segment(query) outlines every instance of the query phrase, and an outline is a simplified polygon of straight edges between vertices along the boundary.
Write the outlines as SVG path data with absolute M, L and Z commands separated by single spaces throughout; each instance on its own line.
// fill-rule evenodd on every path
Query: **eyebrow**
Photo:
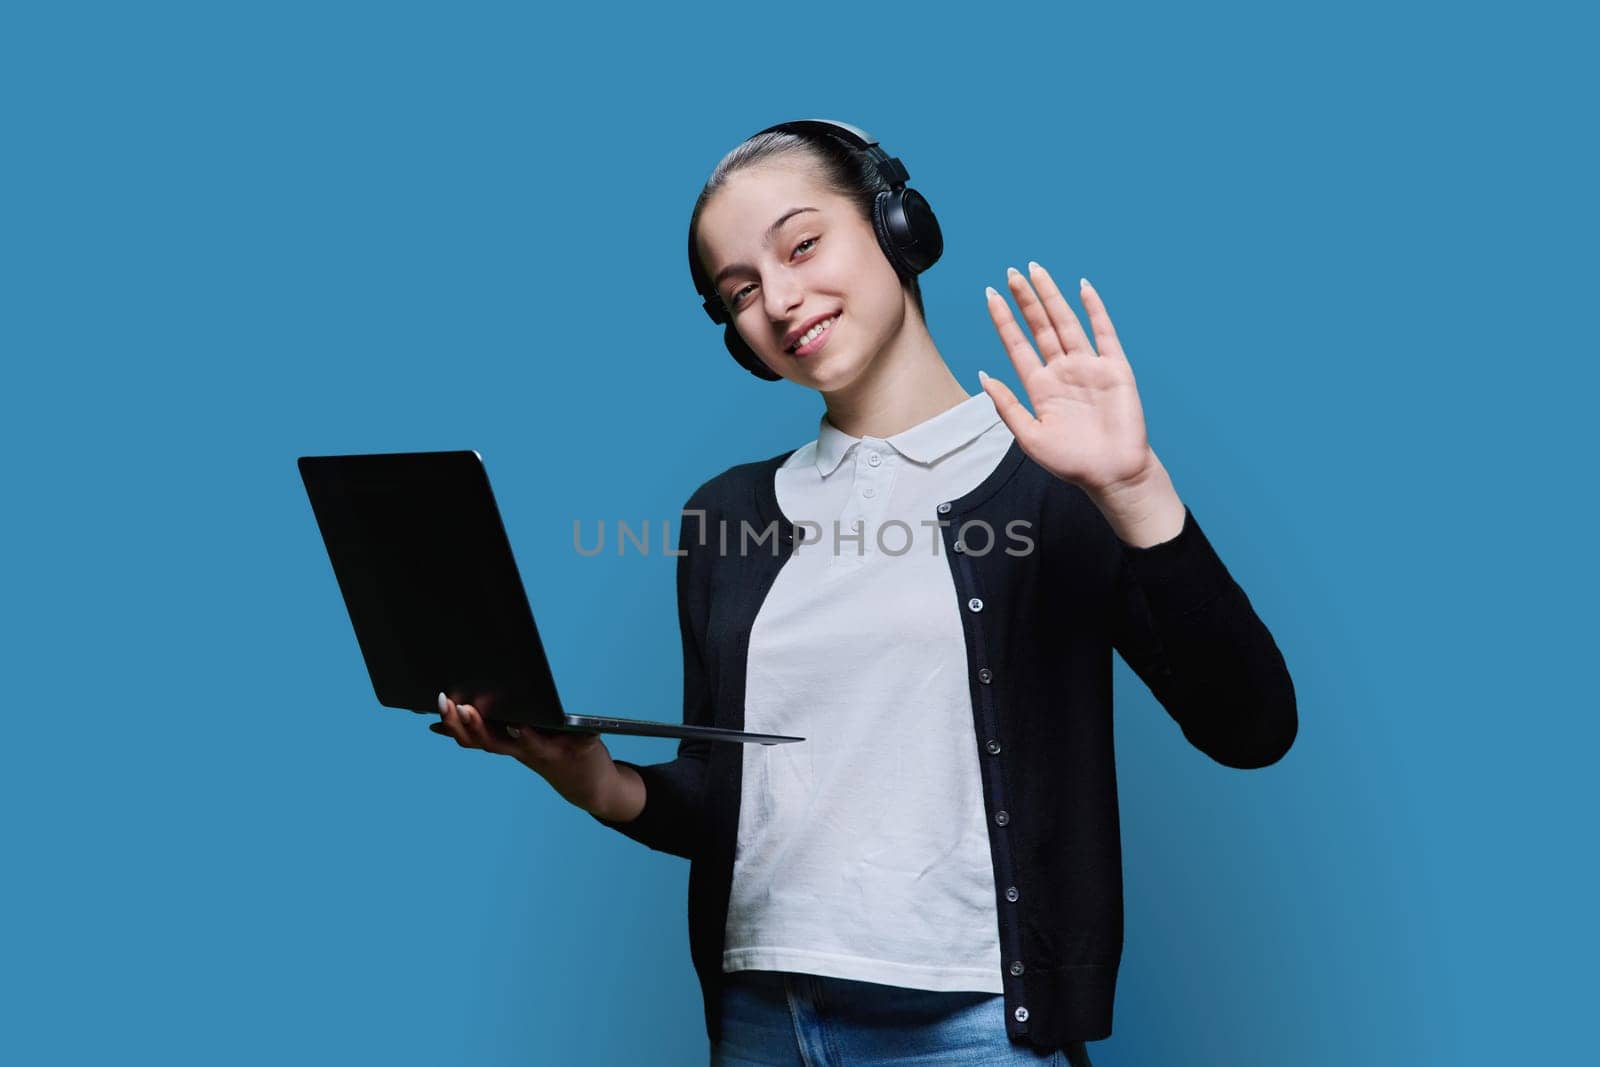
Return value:
M 769 243 L 778 230 L 791 218 L 802 213 L 819 211 L 814 207 L 795 207 L 788 210 L 770 225 L 764 234 L 763 243 Z M 740 271 L 755 271 L 747 264 L 735 263 L 726 266 L 719 270 L 713 279 L 713 285 L 719 288 L 727 275 Z

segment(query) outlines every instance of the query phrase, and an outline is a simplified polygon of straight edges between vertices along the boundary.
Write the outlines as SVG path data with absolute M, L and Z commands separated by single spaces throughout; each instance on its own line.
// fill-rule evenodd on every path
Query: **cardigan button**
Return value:
M 981 683 L 988 684 L 992 681 L 993 673 L 989 668 L 983 668 L 978 671 L 978 676 Z
M 968 608 L 973 612 L 981 612 L 983 605 L 983 601 L 979 598 L 974 597 L 968 600 Z
M 1026 1022 L 1029 1016 L 1028 1009 L 1024 1006 L 1020 1006 L 1014 1011 L 1014 1016 L 1018 1022 Z
M 1010 967 L 1010 973 L 1015 976 L 1020 975 L 1024 973 L 1024 964 L 1020 961 L 1013 961 Z
M 1008 901 L 1015 902 L 1019 899 L 1019 893 L 1016 887 L 1012 886 L 1006 889 L 1005 894 Z
M 1001 745 L 997 740 L 991 739 L 987 742 L 986 749 L 991 754 L 999 754 L 1001 751 Z
M 941 502 L 937 507 L 938 513 L 943 514 L 949 513 L 951 509 L 951 504 L 948 502 Z
M 1002 810 L 996 813 L 995 820 L 997 825 L 1004 826 L 1008 825 L 1010 818 L 1008 812 Z

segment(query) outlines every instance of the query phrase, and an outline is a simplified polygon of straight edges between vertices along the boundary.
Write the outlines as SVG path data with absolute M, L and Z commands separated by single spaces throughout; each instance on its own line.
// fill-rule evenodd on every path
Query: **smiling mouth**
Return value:
M 811 339 L 797 342 L 796 346 L 788 350 L 790 354 L 800 357 L 810 355 L 819 349 L 831 335 L 832 330 L 836 325 L 840 315 L 836 314 L 815 328 L 805 336 Z

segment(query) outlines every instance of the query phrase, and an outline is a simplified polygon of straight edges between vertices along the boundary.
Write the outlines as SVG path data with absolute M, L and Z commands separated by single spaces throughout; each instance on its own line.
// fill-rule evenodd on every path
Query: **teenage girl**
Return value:
M 997 290 L 987 289 L 987 311 L 1029 399 L 1028 408 L 999 380 L 981 375 L 981 392 L 970 395 L 947 366 L 926 326 L 917 274 L 937 259 L 943 242 L 927 203 L 906 187 L 904 169 L 854 126 L 804 121 L 779 125 L 749 137 L 717 164 L 693 209 L 689 235 L 691 273 L 734 358 L 758 377 L 814 389 L 825 403 L 818 438 L 792 453 L 774 475 L 782 513 L 815 520 L 816 543 L 804 543 L 767 596 L 750 634 L 744 728 L 803 734 L 808 741 L 790 746 L 744 746 L 744 782 L 713 1064 L 1088 1064 L 1082 1040 L 1047 1048 L 1010 1039 L 994 930 L 996 885 L 978 786 L 967 670 L 946 559 L 884 547 L 901 540 L 838 519 L 886 519 L 965 492 L 989 475 L 1014 441 L 1036 465 L 1085 492 L 1124 544 L 1142 548 L 1173 540 L 1185 527 L 1186 510 L 1148 440 L 1134 377 L 1101 297 L 1085 279 L 1076 286 L 1090 326 L 1087 333 L 1051 273 L 1035 262 L 1005 281 L 1033 336 L 1031 344 Z M 598 736 L 523 729 L 504 736 L 485 722 L 494 694 L 440 694 L 441 727 L 461 745 L 512 756 L 543 776 L 564 798 L 605 822 L 625 827 L 649 802 L 644 780 L 632 764 L 615 762 Z

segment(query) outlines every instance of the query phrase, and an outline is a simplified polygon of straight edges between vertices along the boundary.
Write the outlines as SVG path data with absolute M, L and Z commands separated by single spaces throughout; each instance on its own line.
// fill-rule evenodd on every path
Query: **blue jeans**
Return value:
M 998 1067 L 1023 1064 L 1092 1067 L 1081 1042 L 1066 1050 L 1044 1053 L 1025 1044 L 1013 1044 L 1007 1034 L 1003 996 L 984 992 L 936 992 L 792 972 L 737 971 L 724 974 L 722 1039 L 711 1047 L 711 1067 L 851 1067 L 858 1064 L 901 1064 L 919 1067 Z

